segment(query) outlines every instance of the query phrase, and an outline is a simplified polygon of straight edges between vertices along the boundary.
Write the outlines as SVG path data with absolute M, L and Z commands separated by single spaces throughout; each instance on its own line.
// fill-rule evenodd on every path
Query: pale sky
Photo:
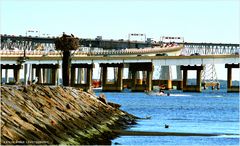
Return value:
M 80 38 L 94 38 L 97 36 L 101 36 L 105 39 L 127 39 L 129 33 L 145 33 L 147 37 L 152 38 L 158 41 L 161 36 L 177 36 L 184 37 L 186 42 L 195 42 L 240 43 L 240 0 L 31 0 L 0 0 L 0 25 L 0 30 L 1 34 L 21 35 L 25 35 L 27 30 L 35 30 L 40 31 L 40 34 L 49 34 L 52 36 L 60 36 L 62 32 L 71 33 Z M 227 79 L 226 78 L 225 74 L 220 74 L 221 78 Z
M 17 34 L 25 35 L 26 31 L 32 29 L 55 36 L 59 36 L 63 32 L 72 33 L 81 38 L 94 38 L 99 35 L 104 38 L 121 39 L 127 39 L 127 35 L 130 33 L 145 33 L 147 37 L 154 38 L 158 41 L 161 36 L 180 36 L 184 37 L 186 41 L 203 42 L 239 43 L 240 38 L 239 34 L 240 18 L 240 0 L 153 0 L 31 0 L 1 0 L 1 34 Z

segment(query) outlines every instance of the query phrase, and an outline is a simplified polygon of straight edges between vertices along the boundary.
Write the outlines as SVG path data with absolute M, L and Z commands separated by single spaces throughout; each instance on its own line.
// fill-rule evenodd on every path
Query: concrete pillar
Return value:
M 75 84 L 75 70 L 77 69 L 72 67 L 71 70 L 71 86 L 74 86 Z
M 132 76 L 132 80 L 131 89 L 134 90 L 135 90 L 135 87 L 137 83 L 136 78 L 136 73 L 138 72 L 134 71 L 131 71 Z
M 8 70 L 9 69 L 5 69 L 5 83 L 9 83 Z
M 128 79 L 131 79 L 132 77 L 132 72 L 130 71 L 128 71 Z
M 27 85 L 28 75 L 28 64 L 24 64 L 24 85 Z
M 107 67 L 102 67 L 102 86 L 105 86 L 107 82 Z
M 18 69 L 14 69 L 14 77 L 15 83 L 19 83 L 20 74 L 20 70 Z
M 38 67 L 36 69 L 36 77 L 38 77 L 38 82 L 36 83 L 41 84 L 43 83 L 42 69 Z
M 117 74 L 118 72 L 117 80 L 117 84 L 119 88 L 119 90 L 121 90 L 122 92 L 123 86 L 123 78 L 122 80 L 123 76 L 123 67 L 119 67 L 118 70 Z
M 81 84 L 86 84 L 87 82 L 87 78 L 86 80 L 87 76 L 87 68 L 82 68 L 81 71 Z
M 232 86 L 232 68 L 228 67 L 230 68 L 227 68 L 227 88 L 231 88 Z
M 42 68 L 43 72 L 43 83 L 48 83 L 48 68 Z
M 177 90 L 182 90 L 183 86 L 182 84 L 183 84 L 182 80 L 183 82 L 183 75 L 181 70 L 181 66 L 177 65 L 176 67 L 177 81 L 173 81 L 177 87 Z
M 86 85 L 87 83 L 87 88 L 91 90 L 92 88 L 91 89 L 92 85 L 92 76 L 93 68 L 87 68 L 87 81 Z
M 161 75 L 160 79 L 163 80 L 171 80 L 171 71 L 170 66 L 161 66 Z
M 52 78 L 51 80 L 52 76 L 52 68 L 48 68 L 47 71 L 47 83 L 51 84 L 52 82 Z
M 148 91 L 151 91 L 152 89 L 152 79 L 153 71 L 147 71 L 147 74 L 146 83 L 147 81 L 146 85 L 146 89 L 144 90 Z
M 176 66 L 177 80 L 182 80 L 182 72 L 179 65 Z
M 101 85 L 99 86 L 102 86 L 103 78 L 103 69 L 102 66 L 101 68 L 99 64 L 100 72 L 100 79 Z
M 183 70 L 183 87 L 186 87 L 187 86 L 187 82 L 188 74 L 187 75 L 188 70 Z
M 32 67 L 31 82 L 32 81 L 36 78 L 36 70 L 37 69 L 33 68 L 33 64 Z
M 200 86 L 197 88 L 196 89 L 197 92 L 201 92 L 201 74 L 202 70 L 197 70 L 197 86 Z
M 51 84 L 56 85 L 57 77 L 57 69 L 51 69 Z
M 142 83 L 145 84 L 147 83 L 147 71 L 142 71 Z
M 43 82 L 41 83 L 46 83 L 47 79 L 47 69 L 45 68 L 41 68 L 42 70 L 42 74 L 43 78 L 42 76 Z
M 227 68 L 227 92 L 240 92 L 240 87 L 238 86 L 233 86 L 232 83 L 232 68 L 240 68 L 240 63 L 236 64 L 225 64 L 225 68 Z
M 2 68 L 0 68 L 0 84 L 2 84 Z
M 29 70 L 27 71 L 29 71 L 28 75 L 28 79 L 27 79 L 29 84 L 31 82 L 32 82 L 33 77 L 33 73 L 32 64 L 29 64 Z
M 161 66 L 161 73 L 160 80 L 164 83 L 165 87 L 165 89 L 169 90 L 172 89 L 172 81 L 171 72 L 172 74 L 171 70 L 171 66 Z
M 77 71 L 77 83 L 80 84 L 82 79 L 81 80 L 81 76 L 82 68 L 78 68 Z
M 55 84 L 60 85 L 59 70 L 58 68 L 56 71 L 56 79 L 57 83 Z
M 113 68 L 114 74 L 114 82 L 116 82 L 118 78 L 118 68 L 116 67 Z

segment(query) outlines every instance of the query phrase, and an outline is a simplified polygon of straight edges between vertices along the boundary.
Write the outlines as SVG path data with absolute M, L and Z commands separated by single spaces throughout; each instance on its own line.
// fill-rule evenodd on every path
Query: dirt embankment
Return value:
M 135 123 L 135 117 L 114 107 L 113 104 L 106 104 L 98 99 L 95 95 L 85 92 L 80 89 L 68 87 L 39 86 L 33 85 L 31 86 L 1 86 L 1 144 L 77 144 L 110 144 L 112 139 L 118 135 L 111 130 L 126 128 L 127 126 Z

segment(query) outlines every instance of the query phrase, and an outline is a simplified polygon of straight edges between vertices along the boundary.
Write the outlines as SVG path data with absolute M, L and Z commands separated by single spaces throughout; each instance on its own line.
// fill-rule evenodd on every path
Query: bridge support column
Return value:
M 92 76 L 93 68 L 95 67 L 94 64 L 72 64 L 71 67 L 71 86 L 75 87 L 79 87 L 84 89 L 82 90 L 89 91 L 87 90 L 92 90 Z M 76 83 L 76 68 L 78 71 L 77 80 L 79 80 L 79 82 L 77 81 Z M 87 70 L 87 75 L 85 76 L 83 71 L 81 70 Z M 83 78 L 85 80 L 87 81 L 84 83 L 82 83 Z M 80 76 L 81 78 L 81 79 L 79 78 Z
M 177 87 L 177 90 L 182 90 L 183 86 L 182 87 L 183 82 L 182 79 L 183 81 L 182 76 L 182 72 L 179 65 L 176 66 L 177 80 L 172 81 L 172 84 Z
M 181 68 L 182 71 L 183 69 L 183 92 L 201 92 L 201 73 L 203 69 L 203 66 L 191 66 L 187 65 L 189 66 L 183 66 L 179 67 Z M 197 80 L 196 85 L 187 85 L 187 82 L 188 70 L 195 70 L 197 71 L 196 80 Z
M 172 89 L 172 85 L 171 72 L 172 74 L 171 70 L 171 66 L 161 66 L 161 70 L 160 83 L 162 85 L 164 85 L 166 90 L 171 90 Z
M 11 65 L 7 64 L 5 65 L 1 64 L 1 72 L 0 70 L 1 74 L 1 77 L 0 75 L 2 81 L 2 69 L 5 69 L 6 73 L 5 71 L 5 83 L 9 83 L 8 76 L 8 69 L 13 69 L 14 83 L 16 83 L 14 84 L 19 83 L 20 75 L 20 69 L 22 69 L 22 65 L 20 64 L 14 65 L 16 64 Z M 6 79 L 7 76 L 7 81 Z
M 5 83 L 9 83 L 8 70 L 9 69 L 5 69 Z
M 121 92 L 123 88 L 123 79 L 122 81 L 123 73 L 123 65 L 122 63 L 118 64 L 107 64 L 109 63 L 105 64 L 101 63 L 100 66 L 101 67 L 103 72 L 102 73 L 102 90 L 105 91 L 116 91 Z M 112 67 L 116 68 L 114 72 L 118 75 L 115 76 L 115 79 L 117 76 L 117 80 L 116 78 L 113 83 L 107 81 L 108 76 L 107 78 L 108 67 Z
M 2 81 L 2 68 L 0 68 L 0 84 L 1 86 L 3 82 Z
M 152 82 L 153 68 L 153 64 L 151 63 L 130 63 L 129 68 L 130 73 L 131 71 L 132 77 L 131 91 L 136 92 L 151 91 L 152 89 Z M 137 76 L 136 76 L 139 71 L 147 71 L 146 83 L 140 84 L 137 83 Z
M 233 86 L 232 83 L 232 68 L 240 68 L 240 63 L 236 64 L 225 64 L 225 68 L 227 68 L 227 92 L 240 92 L 240 90 L 239 86 Z
M 24 64 L 24 85 L 27 85 L 29 73 L 29 64 Z
M 53 82 L 52 81 L 52 70 L 54 69 L 46 69 L 47 71 L 47 82 L 51 83 L 55 83 Z
M 38 81 L 37 84 L 50 85 L 56 85 L 57 83 L 57 71 L 59 67 L 59 65 L 57 64 L 53 65 L 55 64 L 41 64 L 35 65 L 37 64 L 32 64 L 32 70 L 36 72 L 36 77 L 38 77 Z M 34 72 L 31 73 L 34 74 Z
M 51 79 L 50 79 L 52 84 L 56 85 L 58 84 L 57 81 L 58 83 L 57 79 L 58 81 L 57 75 L 58 77 L 57 72 L 58 71 L 57 68 L 51 68 L 53 69 L 49 71 L 51 71 Z
M 130 71 L 129 70 L 129 64 L 125 63 L 124 65 L 124 69 L 127 70 L 128 70 L 127 78 L 125 79 L 123 79 L 123 88 L 126 88 L 130 89 L 131 87 L 131 82 L 132 78 L 131 80 L 132 76 L 132 75 Z
M 33 68 L 36 68 L 35 70 L 36 72 L 36 77 L 38 78 L 37 83 L 38 84 L 42 84 L 43 83 L 41 73 L 42 75 L 42 69 L 37 66 L 35 67 L 35 64 L 33 64 Z
M 77 83 L 80 84 L 82 79 L 81 77 L 82 73 L 82 69 L 80 68 L 78 68 L 77 71 L 78 75 L 77 73 Z
M 32 83 L 32 81 L 33 77 L 32 79 L 33 75 L 33 70 L 32 72 L 33 68 L 32 70 L 32 64 L 29 64 L 29 68 L 28 79 L 27 78 L 28 85 L 31 81 Z

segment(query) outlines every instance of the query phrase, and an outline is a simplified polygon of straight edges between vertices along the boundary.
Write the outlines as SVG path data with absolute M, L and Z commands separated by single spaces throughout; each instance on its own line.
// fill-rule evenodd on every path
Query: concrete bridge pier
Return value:
M 150 91 L 152 90 L 152 82 L 153 68 L 154 68 L 152 63 L 130 63 L 129 66 L 129 71 L 130 71 L 132 76 L 131 91 L 135 92 L 139 92 Z M 147 71 L 147 73 L 146 82 L 141 84 L 138 84 L 137 81 L 137 73 L 140 71 Z
M 132 75 L 130 71 L 129 70 L 129 64 L 128 63 L 124 63 L 124 70 L 128 71 L 127 72 L 127 76 L 126 79 L 123 79 L 123 88 L 127 88 L 130 89 L 131 88 L 131 84 L 132 78 L 131 80 L 132 76 Z
M 84 89 L 82 90 L 89 91 L 87 90 L 92 90 L 92 82 L 93 68 L 96 66 L 93 64 L 72 64 L 71 67 L 71 86 L 75 87 L 79 87 Z M 76 69 L 78 70 L 77 79 L 76 81 Z M 87 82 L 82 82 L 84 80 Z M 85 72 L 86 73 L 86 77 L 85 74 Z M 85 71 L 83 70 L 86 70 L 86 72 Z M 76 82 L 77 80 L 77 84 Z
M 189 66 L 183 66 L 179 67 L 181 68 L 182 71 L 183 69 L 183 92 L 201 92 L 201 73 L 203 69 L 203 66 L 193 66 L 187 65 Z M 188 70 L 196 70 L 197 72 L 196 78 L 197 82 L 196 80 L 196 85 L 189 85 L 187 84 Z
M 172 82 L 173 86 L 176 86 L 177 88 L 177 90 L 182 90 L 183 86 L 182 87 L 183 82 L 182 79 L 182 75 L 181 66 L 177 65 L 176 68 L 177 80 L 173 80 Z
M 172 75 L 171 66 L 161 66 L 160 82 L 161 85 L 164 85 L 166 90 L 171 90 L 172 88 L 172 80 L 171 73 Z
M 121 92 L 123 88 L 123 78 L 122 80 L 123 75 L 123 71 L 124 65 L 121 63 L 114 64 L 110 64 L 106 63 L 107 64 L 101 63 L 100 66 L 102 69 L 102 90 L 105 91 L 116 91 Z M 116 71 L 114 71 L 117 75 L 117 79 L 114 80 L 114 82 L 108 82 L 107 71 L 108 73 L 108 67 L 112 67 L 116 68 L 114 70 Z
M 23 83 L 25 85 L 30 84 L 30 82 L 32 82 L 33 77 L 33 73 L 32 64 L 28 64 L 26 63 L 24 64 L 24 68 Z
M 239 86 L 233 86 L 232 83 L 232 68 L 240 68 L 240 63 L 236 64 L 225 64 L 225 68 L 227 68 L 227 92 L 240 92 L 240 90 Z
M 2 84 L 2 69 L 5 69 L 5 83 L 7 84 L 9 83 L 8 72 L 9 69 L 13 69 L 14 83 L 19 83 L 20 75 L 20 69 L 22 69 L 22 65 L 20 64 L 15 64 L 11 65 L 7 64 L 5 65 L 1 64 L 0 75 L 0 79 Z
M 49 68 L 45 68 L 44 70 L 43 68 L 43 82 L 46 83 L 50 83 L 51 81 L 51 74 L 52 76 L 51 70 L 53 70 Z
M 5 83 L 9 83 L 8 70 L 9 69 L 5 69 Z
M 32 64 L 32 74 L 34 74 L 34 70 L 37 78 L 38 76 L 38 79 L 37 84 L 50 85 L 56 85 L 58 78 L 57 80 L 58 75 L 57 74 L 57 70 L 59 69 L 59 65 L 57 64 Z
M 78 68 L 77 71 L 77 83 L 80 84 L 83 78 L 82 79 L 83 69 L 82 68 Z

